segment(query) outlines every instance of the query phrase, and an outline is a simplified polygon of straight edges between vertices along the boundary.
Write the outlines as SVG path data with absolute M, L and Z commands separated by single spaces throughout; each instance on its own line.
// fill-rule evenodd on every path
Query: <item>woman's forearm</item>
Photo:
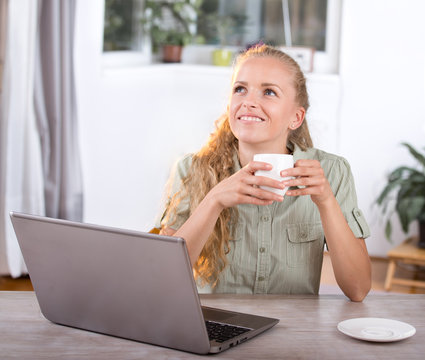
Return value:
M 259 170 L 271 170 L 271 165 L 261 162 L 250 162 L 249 164 L 228 178 L 222 181 L 211 189 L 205 197 L 199 204 L 188 219 L 173 235 L 181 237 L 185 239 L 192 264 L 195 264 L 206 242 L 213 231 L 218 218 L 223 209 L 233 207 L 242 204 L 269 205 L 274 201 L 283 201 L 283 196 L 261 189 L 260 186 L 268 186 L 283 189 L 283 184 L 279 181 L 265 177 L 255 176 L 255 172 Z
M 335 197 L 332 197 L 328 203 L 319 206 L 322 223 L 331 260 L 336 280 L 342 291 L 353 301 L 362 301 L 369 291 L 371 287 L 371 268 L 370 261 L 364 240 L 355 237 L 346 220 Z
M 211 193 L 209 193 L 200 203 L 188 219 L 173 235 L 185 239 L 189 255 L 192 265 L 195 264 L 204 246 L 212 232 L 222 209 Z

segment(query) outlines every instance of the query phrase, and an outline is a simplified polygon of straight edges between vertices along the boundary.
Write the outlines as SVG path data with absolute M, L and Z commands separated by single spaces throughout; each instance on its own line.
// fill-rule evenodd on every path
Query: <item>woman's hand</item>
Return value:
M 255 161 L 251 161 L 244 167 L 236 173 L 218 184 L 208 193 L 207 197 L 213 198 L 219 205 L 222 209 L 231 207 L 242 204 L 268 205 L 275 201 L 283 201 L 283 196 L 274 193 L 260 188 L 260 186 L 266 186 L 281 189 L 285 187 L 280 181 L 261 176 L 255 176 L 255 171 L 262 170 L 268 171 L 272 169 L 271 165 L 267 163 Z
M 310 195 L 313 202 L 318 206 L 325 204 L 328 200 L 332 200 L 334 196 L 332 190 L 321 166 L 319 161 L 303 159 L 297 161 L 294 166 L 295 167 L 281 171 L 281 177 L 294 177 L 295 179 L 286 180 L 282 183 L 286 186 L 301 186 L 303 188 L 287 190 L 286 195 L 291 196 Z
M 213 230 L 221 211 L 226 208 L 235 206 L 239 204 L 247 204 L 266 205 L 270 204 L 274 201 L 282 201 L 283 197 L 272 192 L 259 188 L 259 186 L 266 186 L 283 189 L 284 185 L 280 181 L 260 176 L 254 175 L 257 170 L 271 170 L 272 166 L 266 163 L 252 161 L 236 173 L 222 181 L 210 190 L 194 211 L 189 218 L 174 234 L 185 239 L 192 264 L 195 264 L 204 246 Z

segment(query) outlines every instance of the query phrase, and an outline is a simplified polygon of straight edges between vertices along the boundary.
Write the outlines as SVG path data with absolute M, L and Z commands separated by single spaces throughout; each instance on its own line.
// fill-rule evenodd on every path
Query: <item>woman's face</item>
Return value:
M 290 131 L 300 126 L 304 118 L 305 110 L 295 102 L 296 93 L 292 83 L 292 75 L 281 61 L 271 57 L 262 58 L 251 58 L 244 61 L 237 70 L 234 79 L 229 107 L 229 117 L 231 130 L 239 142 L 239 148 L 248 146 L 252 151 L 259 152 L 282 153 L 286 152 L 286 141 Z

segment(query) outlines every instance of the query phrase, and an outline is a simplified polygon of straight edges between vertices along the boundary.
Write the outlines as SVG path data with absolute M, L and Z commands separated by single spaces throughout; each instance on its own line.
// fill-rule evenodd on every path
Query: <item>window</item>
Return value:
M 142 32 L 142 25 L 140 20 L 143 9 L 143 1 L 139 0 L 105 0 L 104 32 L 103 52 L 116 51 L 127 51 L 132 50 L 137 51 L 141 50 L 143 33 Z
M 236 0 L 230 1 L 216 0 L 204 2 L 203 9 L 198 26 L 198 32 L 204 35 L 207 43 L 212 44 L 225 40 L 228 45 L 241 46 L 255 43 L 261 40 L 266 43 L 276 45 L 313 47 L 317 50 L 324 51 L 326 40 L 326 20 L 327 0 L 291 0 L 287 1 L 275 0 Z M 232 31 L 226 39 L 219 39 L 219 28 L 218 23 Z M 208 24 L 210 18 L 215 24 Z
M 314 71 L 325 73 L 334 73 L 338 71 L 339 36 L 341 0 L 203 0 L 197 19 L 196 27 L 192 27 L 194 34 L 203 39 L 205 45 L 216 46 L 220 45 L 238 48 L 244 48 L 255 43 L 262 42 L 278 46 L 295 47 L 305 47 L 314 49 Z M 124 51 L 147 51 L 143 46 L 143 28 L 141 20 L 143 16 L 143 0 L 105 0 L 104 52 Z M 198 47 L 200 52 L 205 50 Z
M 143 33 L 142 16 L 144 8 L 144 0 L 105 0 L 104 13 L 103 52 L 103 64 L 107 67 L 123 67 L 145 65 L 151 63 L 151 54 L 150 47 L 146 46 L 146 34 Z

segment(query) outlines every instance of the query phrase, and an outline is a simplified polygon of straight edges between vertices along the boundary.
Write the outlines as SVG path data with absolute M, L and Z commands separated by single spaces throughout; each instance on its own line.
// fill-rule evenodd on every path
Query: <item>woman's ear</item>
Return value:
M 302 124 L 304 120 L 306 111 L 305 110 L 303 107 L 299 107 L 296 112 L 294 117 L 290 125 L 290 129 L 293 130 L 294 130 L 300 127 Z

